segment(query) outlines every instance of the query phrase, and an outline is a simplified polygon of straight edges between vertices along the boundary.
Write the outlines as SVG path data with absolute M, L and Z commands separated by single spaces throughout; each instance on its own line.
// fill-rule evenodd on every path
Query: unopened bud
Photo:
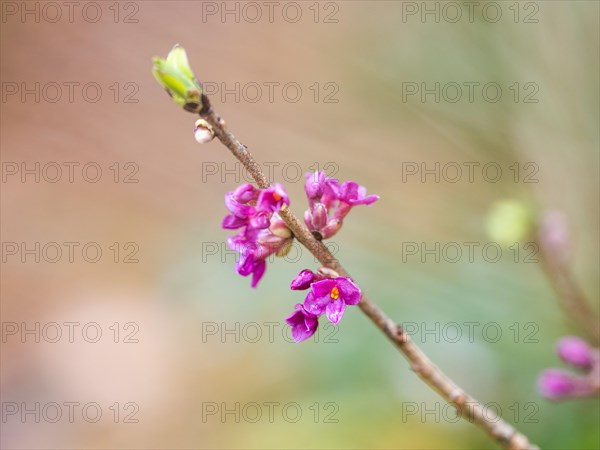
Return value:
M 198 119 L 195 123 L 194 132 L 194 136 L 197 142 L 201 144 L 207 143 L 213 140 L 215 135 L 213 128 L 206 121 L 202 119 Z
M 191 69 L 188 60 L 187 55 L 184 49 L 178 45 L 175 45 L 165 59 L 157 57 L 153 57 L 153 74 L 156 79 L 172 98 L 174 102 L 181 106 L 186 110 L 191 112 L 198 113 L 202 108 L 202 103 L 201 99 L 202 89 Z

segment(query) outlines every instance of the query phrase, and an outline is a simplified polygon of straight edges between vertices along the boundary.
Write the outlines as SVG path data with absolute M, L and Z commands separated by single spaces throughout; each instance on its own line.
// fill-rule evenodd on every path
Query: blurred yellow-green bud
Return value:
M 532 214 L 529 208 L 524 204 L 515 200 L 504 200 L 495 203 L 492 207 L 487 219 L 486 225 L 488 237 L 493 241 L 505 246 L 510 246 L 516 242 L 520 242 L 529 237 L 533 229 L 533 223 Z
M 202 108 L 202 103 L 201 98 L 202 88 L 191 70 L 185 50 L 177 44 L 174 46 L 165 59 L 157 57 L 153 57 L 153 74 L 156 79 L 165 89 L 177 104 L 182 106 L 186 110 L 197 114 Z

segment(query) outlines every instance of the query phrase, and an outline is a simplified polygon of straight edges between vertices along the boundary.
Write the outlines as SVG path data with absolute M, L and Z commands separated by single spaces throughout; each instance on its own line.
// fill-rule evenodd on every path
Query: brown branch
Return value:
M 403 328 L 391 319 L 363 293 L 359 307 L 363 312 L 388 338 L 402 353 L 409 362 L 413 371 L 445 400 L 454 406 L 462 417 L 480 427 L 493 439 L 505 449 L 537 449 L 538 447 L 530 443 L 527 437 L 499 417 L 488 417 L 489 413 L 480 402 L 468 394 L 437 367 L 410 338 Z M 260 188 L 267 188 L 269 184 L 261 168 L 248 151 L 225 126 L 225 122 L 214 112 L 207 97 L 203 96 L 202 100 L 204 107 L 200 114 L 213 128 L 216 136 L 248 170 Z M 316 239 L 304 225 L 288 208 L 284 207 L 279 213 L 299 241 L 325 266 L 334 270 L 343 276 L 350 276 L 322 242 Z
M 597 318 L 599 316 L 594 313 L 582 290 L 574 278 L 569 267 L 563 260 L 544 244 L 544 239 L 540 236 L 537 241 L 540 251 L 540 260 L 543 269 L 550 283 L 553 287 L 559 299 L 562 309 L 577 323 L 581 324 L 593 340 L 596 345 L 600 344 L 600 324 Z

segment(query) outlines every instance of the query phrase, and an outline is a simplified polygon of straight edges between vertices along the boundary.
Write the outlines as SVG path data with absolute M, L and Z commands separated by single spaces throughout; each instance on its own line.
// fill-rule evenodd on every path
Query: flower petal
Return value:
M 326 315 L 329 320 L 332 324 L 337 325 L 341 319 L 344 313 L 346 306 L 346 304 L 341 297 L 339 299 L 329 303 L 326 307 Z
M 337 179 L 333 178 L 326 178 L 324 185 L 324 195 L 334 198 L 339 199 L 340 195 L 341 195 L 342 187 Z
M 372 194 L 374 195 L 369 195 L 359 199 L 350 201 L 350 204 L 354 206 L 361 205 L 370 205 L 377 201 L 380 197 L 377 195 Z
M 305 186 L 305 191 L 309 200 L 319 198 L 323 195 L 323 189 L 326 176 L 324 171 L 316 171 L 313 173 L 310 172 L 305 174 L 306 181 Z
M 369 205 L 373 203 L 379 199 L 379 196 L 375 195 L 371 195 L 367 196 L 366 193 L 367 192 L 366 188 L 353 181 L 347 181 L 342 184 L 341 191 L 339 198 L 341 201 L 353 206 L 362 205 Z
M 236 269 L 238 273 L 243 276 L 247 276 L 255 272 L 257 264 L 256 260 L 254 256 L 254 252 L 250 251 L 241 251 L 239 259 L 236 264 Z
M 336 282 L 331 279 L 326 279 L 312 284 L 311 288 L 315 299 L 320 299 L 326 296 L 331 301 L 330 294 L 332 289 L 336 286 Z
M 263 259 L 255 264 L 255 267 L 253 271 L 253 275 L 251 285 L 252 288 L 256 288 L 256 287 L 263 276 L 266 270 L 266 263 Z
M 289 205 L 289 198 L 285 190 L 282 185 L 278 183 L 275 183 L 268 188 L 261 190 L 257 202 L 257 208 L 262 211 L 274 212 L 280 209 L 285 204 Z
M 236 229 L 241 228 L 241 227 L 246 225 L 247 221 L 247 219 L 241 218 L 231 214 L 232 215 L 228 215 L 223 219 L 222 226 L 223 229 Z
M 359 303 L 361 298 L 361 293 L 360 289 L 356 285 L 350 278 L 341 277 L 334 279 L 340 292 L 340 298 L 342 298 L 346 304 L 351 305 L 355 305 Z
M 256 199 L 258 195 L 258 190 L 252 184 L 248 183 L 240 186 L 233 191 L 233 198 L 241 203 L 247 203 L 252 200 Z
M 255 207 L 241 203 L 234 198 L 234 192 L 229 192 L 225 197 L 225 204 L 228 210 L 233 214 L 241 218 L 245 218 L 255 213 Z
M 342 201 L 349 203 L 353 200 L 357 200 L 359 196 L 359 186 L 357 182 L 351 181 L 347 181 L 341 184 L 341 192 L 339 198 Z
M 268 228 L 270 224 L 271 213 L 266 211 L 258 211 L 257 213 L 251 216 L 249 220 L 250 226 L 257 229 L 261 229 Z
M 320 302 L 316 300 L 313 294 L 310 290 L 305 298 L 303 306 L 305 311 L 309 314 L 316 317 L 323 313 L 324 309 L 328 302 Z
M 285 319 L 286 323 L 291 326 L 293 327 L 299 324 L 304 322 L 304 315 L 302 311 L 296 310 Z M 299 305 L 296 305 L 296 309 L 297 307 Z
M 312 282 L 315 278 L 315 274 L 311 271 L 306 269 L 300 272 L 292 281 L 290 287 L 293 290 L 305 290 L 309 288 Z
M 318 322 L 317 318 L 307 315 L 301 303 L 295 306 L 296 311 L 286 318 L 286 323 L 292 327 L 292 337 L 297 342 L 303 341 L 311 337 L 316 331 L 318 326 Z

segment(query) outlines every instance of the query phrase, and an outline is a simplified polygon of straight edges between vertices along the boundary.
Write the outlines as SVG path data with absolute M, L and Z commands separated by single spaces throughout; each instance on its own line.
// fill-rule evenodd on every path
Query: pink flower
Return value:
M 257 201 L 257 208 L 262 211 L 275 212 L 282 208 L 284 204 L 289 205 L 290 203 L 289 198 L 283 186 L 278 183 L 275 183 L 268 188 L 261 191 Z
M 275 184 L 267 189 L 261 190 L 250 184 L 244 184 L 225 196 L 225 204 L 231 213 L 224 218 L 221 226 L 225 229 L 241 229 L 238 234 L 228 239 L 228 244 L 231 249 L 241 254 L 236 264 L 236 271 L 243 276 L 252 275 L 252 288 L 256 287 L 266 271 L 266 258 L 272 254 L 283 255 L 288 250 L 293 239 L 291 232 L 279 215 L 275 212 L 285 204 L 289 205 L 289 198 L 281 185 Z
M 286 318 L 286 323 L 291 326 L 293 339 L 297 342 L 303 341 L 311 337 L 316 331 L 318 327 L 318 319 L 306 311 L 302 304 L 297 304 L 295 307 L 296 311 Z
M 350 278 L 340 277 L 332 269 L 322 268 L 316 273 L 307 269 L 303 270 L 295 277 L 290 286 L 292 290 L 305 290 L 310 288 L 302 305 L 296 305 L 297 311 L 287 319 L 287 323 L 291 326 L 294 339 L 299 342 L 313 335 L 317 325 L 316 321 L 321 314 L 325 314 L 331 323 L 337 325 L 341 319 L 347 305 L 355 305 L 359 303 L 361 298 L 361 291 Z M 314 330 L 306 337 L 300 333 L 299 328 L 302 324 L 300 315 L 306 322 L 306 330 Z M 303 338 L 297 340 L 295 336 Z
M 327 279 L 313 283 L 304 303 L 305 310 L 316 316 L 325 313 L 330 322 L 337 325 L 341 319 L 345 311 L 346 305 L 357 305 L 360 301 L 361 295 L 361 291 L 350 278 L 339 277 L 334 279 Z
M 577 374 L 558 369 L 548 369 L 541 373 L 538 379 L 538 389 L 543 396 L 553 400 L 561 400 L 571 398 L 592 396 L 598 394 L 600 390 L 600 353 L 598 349 L 592 347 L 585 341 L 575 336 L 568 336 L 563 338 L 557 343 L 556 350 L 560 358 L 565 362 L 579 369 L 582 374 Z
M 542 373 L 538 380 L 538 388 L 541 394 L 545 397 L 552 400 L 562 400 L 575 397 L 583 397 L 593 395 L 596 391 L 586 378 L 579 376 L 557 369 L 548 369 Z
M 340 229 L 346 216 L 354 206 L 363 205 L 370 205 L 380 198 L 376 195 L 366 195 L 366 188 L 353 181 L 347 181 L 341 184 L 337 179 L 327 177 L 324 170 L 306 174 L 305 191 L 309 200 L 309 208 L 304 215 L 305 222 L 309 229 L 317 238 L 324 239 L 331 237 Z
M 300 272 L 292 281 L 290 287 L 293 290 L 305 290 L 310 288 L 310 286 L 317 276 L 318 275 L 309 270 L 305 269 Z
M 592 350 L 588 343 L 582 339 L 575 336 L 568 336 L 561 339 L 557 344 L 556 350 L 560 358 L 565 362 L 576 367 L 584 368 L 588 368 L 592 365 L 593 359 L 593 355 Z

